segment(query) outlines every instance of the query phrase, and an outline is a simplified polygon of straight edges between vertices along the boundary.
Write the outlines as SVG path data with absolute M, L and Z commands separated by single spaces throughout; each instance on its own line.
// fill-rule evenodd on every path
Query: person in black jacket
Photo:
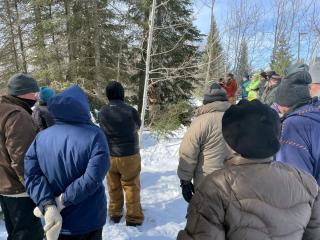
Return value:
M 110 218 L 110 222 L 115 223 L 119 223 L 123 215 L 123 208 L 124 200 L 123 191 L 125 192 L 127 213 L 126 214 L 126 222 L 127 226 L 138 226 L 142 224 L 144 219 L 140 201 L 140 182 L 141 160 L 139 149 L 139 142 L 138 131 L 141 125 L 141 121 L 137 110 L 130 106 L 124 102 L 124 88 L 119 82 L 111 81 L 106 88 L 106 93 L 109 103 L 102 108 L 99 113 L 99 122 L 101 127 L 105 133 L 108 140 L 111 158 L 111 166 L 107 174 L 107 182 L 110 199 L 108 211 Z

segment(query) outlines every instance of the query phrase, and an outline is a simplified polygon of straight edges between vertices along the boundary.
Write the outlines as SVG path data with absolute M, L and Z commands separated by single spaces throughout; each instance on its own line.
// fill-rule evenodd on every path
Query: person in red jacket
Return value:
M 236 80 L 234 79 L 234 75 L 231 73 L 230 72 L 227 76 L 227 83 L 223 85 L 223 88 L 226 90 L 229 102 L 233 104 L 236 102 L 236 93 L 238 89 L 238 86 Z

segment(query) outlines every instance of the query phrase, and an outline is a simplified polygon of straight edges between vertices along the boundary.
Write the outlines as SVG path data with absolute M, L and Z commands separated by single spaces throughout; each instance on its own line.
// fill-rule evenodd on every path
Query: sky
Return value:
M 259 0 L 249 0 L 262 5 L 260 6 L 265 8 L 265 15 L 262 16 L 263 20 L 264 28 L 267 33 L 262 33 L 264 41 L 261 47 L 256 51 L 259 55 L 254 57 L 253 68 L 258 69 L 263 69 L 268 66 L 268 64 L 270 61 L 270 57 L 272 52 L 273 42 L 272 26 L 273 18 L 271 11 L 267 10 L 272 8 L 269 1 Z M 203 34 L 208 34 L 210 26 L 211 4 L 212 0 L 194 0 L 193 6 L 194 10 L 194 23 Z M 215 0 L 214 13 L 215 19 L 221 36 L 223 37 L 223 33 L 224 18 L 230 8 L 228 5 L 228 0 Z M 302 36 L 301 41 L 301 50 L 300 54 L 302 58 L 307 57 L 307 36 Z M 297 58 L 297 42 L 298 37 L 294 35 L 291 45 L 293 58 Z M 228 44 L 223 44 L 224 48 Z M 205 40 L 202 44 L 204 45 L 206 42 Z M 303 28 L 301 31 L 305 31 Z

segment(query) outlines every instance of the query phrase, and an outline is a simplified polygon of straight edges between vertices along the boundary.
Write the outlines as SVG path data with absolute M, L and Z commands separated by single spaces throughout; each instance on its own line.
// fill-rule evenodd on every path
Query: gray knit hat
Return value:
M 305 64 L 296 63 L 296 64 L 290 66 L 285 70 L 286 75 L 280 84 L 277 90 L 275 98 L 276 103 L 282 106 L 291 107 L 301 102 L 308 101 L 311 97 L 309 91 L 309 86 L 308 86 L 311 82 L 311 77 L 308 71 L 309 67 Z
M 314 64 L 313 62 L 310 66 L 309 74 L 310 73 L 312 79 L 312 83 L 320 84 L 320 58 L 316 58 Z
M 36 81 L 31 75 L 23 73 L 19 73 L 14 75 L 9 79 L 7 87 L 7 91 L 8 95 L 15 96 L 23 95 L 29 93 L 39 92 L 39 88 L 37 83 Z
M 203 102 L 204 105 L 212 102 L 219 101 L 228 101 L 227 95 L 225 90 L 218 84 L 217 83 L 213 83 L 209 86 L 208 86 L 205 92 Z

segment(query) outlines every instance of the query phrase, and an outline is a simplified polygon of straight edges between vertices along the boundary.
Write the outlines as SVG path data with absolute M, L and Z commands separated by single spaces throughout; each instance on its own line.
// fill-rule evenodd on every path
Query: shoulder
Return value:
M 275 168 L 283 172 L 282 176 L 295 178 L 305 189 L 308 192 L 315 198 L 318 193 L 318 188 L 319 188 L 317 183 L 313 176 L 306 172 L 302 170 L 288 164 L 278 161 L 274 162 L 272 162 L 271 167 Z

